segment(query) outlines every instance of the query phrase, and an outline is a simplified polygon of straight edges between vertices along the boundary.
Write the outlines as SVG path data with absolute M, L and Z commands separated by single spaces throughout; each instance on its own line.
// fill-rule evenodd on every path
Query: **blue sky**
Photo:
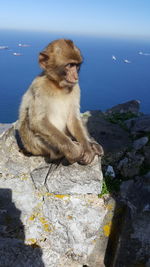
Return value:
M 72 33 L 89 35 L 122 36 L 146 38 L 150 38 L 150 0 L 23 0 L 25 1 L 17 0 L 0 0 L 0 29 L 10 29 L 29 30 Z

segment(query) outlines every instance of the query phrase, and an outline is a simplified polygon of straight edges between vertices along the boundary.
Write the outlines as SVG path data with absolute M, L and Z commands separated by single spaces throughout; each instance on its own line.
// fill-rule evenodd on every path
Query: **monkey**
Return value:
M 91 163 L 96 155 L 103 156 L 103 147 L 91 139 L 86 128 L 81 121 L 80 112 L 80 89 L 78 79 L 79 72 L 83 59 L 79 49 L 72 40 L 64 39 L 59 39 L 51 42 L 47 46 L 43 51 L 39 53 L 38 63 L 42 69 L 42 73 L 35 78 L 28 89 L 23 96 L 22 99 L 19 111 L 19 119 L 18 130 L 24 149 L 26 152 L 36 156 L 44 156 L 49 157 L 51 161 L 63 158 L 65 157 L 71 164 L 75 162 L 86 165 Z

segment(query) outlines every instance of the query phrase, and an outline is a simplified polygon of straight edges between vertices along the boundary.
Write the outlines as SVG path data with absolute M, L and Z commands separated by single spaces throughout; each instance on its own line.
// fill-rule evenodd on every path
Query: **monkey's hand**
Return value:
M 70 163 L 73 164 L 75 162 L 79 162 L 79 161 L 83 156 L 84 152 L 83 147 L 79 142 L 73 141 L 72 142 L 70 147 L 69 145 L 69 149 L 66 151 L 65 156 Z
M 94 141 L 90 141 L 92 142 L 88 142 L 88 144 L 84 145 L 84 154 L 82 158 L 79 162 L 80 163 L 85 165 L 90 164 L 93 160 L 95 156 L 95 155 L 102 156 L 104 153 L 103 149 L 99 144 Z

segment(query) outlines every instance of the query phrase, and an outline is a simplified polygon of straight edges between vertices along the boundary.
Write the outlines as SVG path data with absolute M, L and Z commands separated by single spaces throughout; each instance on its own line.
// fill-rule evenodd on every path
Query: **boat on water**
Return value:
M 13 55 L 16 56 L 22 56 L 22 54 L 20 53 L 14 52 Z
M 0 50 L 5 50 L 10 48 L 7 46 L 0 46 Z
M 32 45 L 27 44 L 23 44 L 19 43 L 18 46 L 21 47 L 30 47 Z
M 130 64 L 132 62 L 128 60 L 129 59 L 124 59 L 124 63 Z
M 115 61 L 118 59 L 113 55 L 112 54 L 112 59 Z
M 138 54 L 141 55 L 146 56 L 150 56 L 150 53 L 144 53 L 141 51 L 140 50 Z

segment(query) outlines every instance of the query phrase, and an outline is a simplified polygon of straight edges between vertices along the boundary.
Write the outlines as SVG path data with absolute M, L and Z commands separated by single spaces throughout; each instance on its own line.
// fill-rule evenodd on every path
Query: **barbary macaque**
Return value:
M 39 54 L 39 62 L 40 66 L 43 70 L 42 74 L 36 77 L 27 91 L 24 95 L 20 106 L 18 131 L 25 150 L 25 151 L 35 155 L 42 155 L 48 157 L 52 160 L 59 159 L 64 157 L 71 163 L 78 162 L 82 164 L 90 164 L 96 155 L 103 155 L 103 149 L 99 144 L 91 140 L 85 127 L 84 127 L 80 117 L 80 90 L 78 82 L 78 74 L 82 61 L 82 57 L 80 51 L 71 40 L 60 39 L 52 42 Z

